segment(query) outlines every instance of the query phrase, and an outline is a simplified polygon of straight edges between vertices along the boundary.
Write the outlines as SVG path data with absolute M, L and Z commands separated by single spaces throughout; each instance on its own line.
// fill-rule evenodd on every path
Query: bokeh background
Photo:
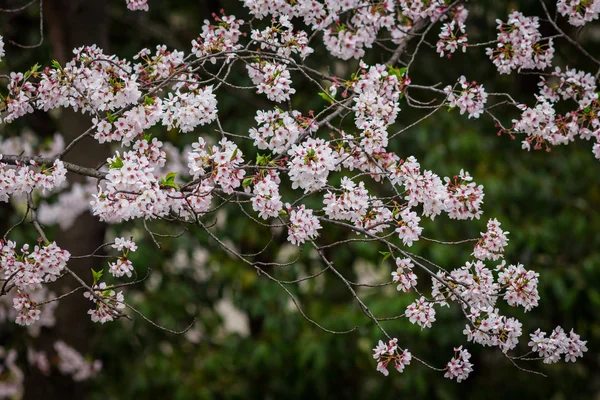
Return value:
M 152 270 L 146 282 L 127 289 L 125 296 L 150 318 L 163 325 L 180 329 L 197 317 L 197 323 L 184 335 L 170 335 L 139 319 L 93 326 L 86 315 L 88 305 L 81 295 L 62 302 L 57 311 L 57 325 L 34 338 L 12 323 L 0 322 L 0 344 L 18 349 L 25 374 L 25 398 L 32 399 L 268 399 L 324 398 L 333 399 L 498 399 L 502 398 L 563 399 L 600 399 L 600 218 L 600 164 L 592 155 L 590 142 L 579 142 L 547 152 L 527 152 L 507 136 L 498 136 L 492 119 L 469 120 L 456 112 L 443 111 L 394 139 L 389 147 L 402 156 L 414 155 L 424 168 L 449 177 L 464 167 L 485 189 L 484 218 L 476 223 L 451 221 L 444 217 L 425 223 L 424 235 L 441 240 L 456 240 L 478 236 L 488 218 L 498 218 L 511 236 L 505 259 L 539 271 L 541 304 L 527 314 L 514 308 L 506 311 L 524 321 L 524 336 L 538 328 L 549 332 L 557 325 L 574 330 L 588 341 L 588 352 L 579 362 L 545 365 L 540 362 L 524 365 L 549 375 L 545 378 L 518 370 L 496 350 L 469 345 L 476 371 L 462 385 L 413 361 L 403 374 L 392 372 L 387 378 L 376 372 L 371 350 L 382 335 L 364 316 L 344 286 L 329 274 L 290 288 L 311 317 L 332 329 L 345 330 L 359 324 L 360 330 L 348 335 L 328 335 L 303 319 L 281 288 L 217 248 L 200 230 L 189 229 L 178 239 L 165 239 L 158 250 L 140 225 L 131 223 L 107 227 L 84 215 L 77 226 L 65 232 L 53 227 L 49 233 L 74 254 L 83 254 L 114 235 L 133 235 L 140 247 L 132 259 L 140 277 Z M 221 9 L 244 19 L 249 17 L 241 2 L 228 0 L 198 1 L 150 0 L 150 13 L 128 12 L 122 0 L 45 0 L 44 5 L 44 43 L 32 51 L 7 45 L 7 54 L 0 71 L 26 70 L 35 62 L 46 65 L 53 59 L 68 60 L 70 48 L 93 43 L 128 59 L 144 46 L 153 49 L 158 43 L 186 51 L 207 17 Z M 419 83 L 453 82 L 461 75 L 483 83 L 488 92 L 508 91 L 521 101 L 531 103 L 538 79 L 530 75 L 499 76 L 481 47 L 441 60 L 433 49 L 425 48 L 417 59 L 412 80 Z M 465 324 L 458 308 L 438 310 L 438 322 L 425 331 L 403 320 L 386 322 L 385 328 L 415 355 L 441 367 L 452 357 L 452 347 L 468 344 L 462 332 Z M 54 370 L 48 378 L 26 364 L 26 346 L 48 349 L 59 338 L 104 364 L 100 376 L 78 384 Z M 388 282 L 393 265 L 382 262 L 377 245 L 358 243 L 331 250 L 328 255 L 349 278 L 361 282 Z M 470 42 L 494 39 L 496 18 L 504 19 L 515 8 L 527 15 L 541 15 L 538 1 L 501 1 L 483 0 L 471 5 L 467 26 Z M 9 137 L 31 131 L 43 140 L 58 131 L 69 137 L 88 128 L 89 118 L 66 113 L 34 114 L 9 126 L 0 126 L 0 136 Z M 272 234 L 238 215 L 237 207 L 223 208 L 217 218 L 217 233 L 245 253 L 257 252 L 267 244 Z M 270 105 L 250 92 L 236 93 L 226 88 L 218 93 L 220 116 L 226 131 L 245 134 L 252 125 L 256 108 L 267 109 Z M 0 34 L 26 45 L 39 41 L 39 6 L 33 5 L 21 13 L 0 14 Z M 414 297 L 400 294 L 392 287 L 359 290 L 360 295 L 378 317 L 400 315 Z M 418 241 L 410 250 L 452 270 L 470 259 L 471 246 L 448 246 Z M 269 271 L 281 279 L 294 279 L 322 269 L 320 262 L 307 248 L 295 266 Z M 341 73 L 354 70 L 358 62 L 332 61 L 321 44 L 307 64 Z M 262 258 L 289 261 L 298 253 L 278 232 Z M 559 40 L 555 63 L 595 72 L 590 64 Z M 107 156 L 108 150 L 89 141 L 70 159 L 91 165 Z M 295 102 L 316 110 L 323 106 L 322 100 L 297 77 Z M 158 129 L 153 134 L 182 148 L 199 134 L 214 135 L 208 130 L 185 134 Z M 591 54 L 600 54 L 598 23 L 591 23 L 582 32 L 583 43 Z M 0 226 L 2 233 L 20 218 L 18 204 L 0 204 Z M 405 127 L 423 115 L 403 104 L 395 128 Z M 35 242 L 36 234 L 28 227 L 13 232 L 14 240 Z M 154 231 L 180 233 L 182 228 L 154 222 Z M 375 49 L 364 59 L 370 63 L 384 61 L 387 55 Z M 346 232 L 329 229 L 322 231 L 327 241 L 343 238 Z M 496 114 L 508 125 L 516 113 L 508 108 Z M 102 265 L 88 259 L 76 268 L 98 268 Z M 239 84 L 249 80 L 242 72 L 231 76 Z M 0 2 L 7 9 L 21 4 L 13 0 Z M 527 352 L 525 336 L 519 350 Z M 430 282 L 421 275 L 421 283 L 425 288 Z

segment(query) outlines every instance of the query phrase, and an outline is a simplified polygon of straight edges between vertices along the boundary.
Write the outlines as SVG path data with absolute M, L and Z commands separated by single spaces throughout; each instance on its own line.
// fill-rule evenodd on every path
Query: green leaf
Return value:
M 252 184 L 253 180 L 252 178 L 247 178 L 243 180 L 242 185 L 244 188 L 250 186 Z
M 382 263 L 386 261 L 391 255 L 391 254 L 392 253 L 388 252 L 379 251 L 380 254 L 384 256 L 382 260 Z
M 24 75 L 24 79 L 26 79 L 31 75 L 36 73 L 40 67 L 41 66 L 37 63 L 30 68 L 30 70 L 26 71 Z
M 388 73 L 391 75 L 395 75 L 398 79 L 400 81 L 402 80 L 406 73 L 407 69 L 406 67 L 397 68 L 392 66 L 389 66 L 388 69 Z
M 93 270 L 95 269 L 91 269 L 93 278 L 93 284 L 95 285 L 101 278 L 103 274 L 103 269 L 102 269 L 98 271 Z
M 257 154 L 256 160 L 256 164 L 260 166 L 266 166 L 271 160 L 271 154 L 265 155 L 263 155 Z
M 175 177 L 177 176 L 177 172 L 171 172 L 166 175 L 166 177 L 161 179 L 160 182 L 162 186 L 172 187 L 176 189 L 180 189 L 179 184 L 175 183 Z
M 122 159 L 119 157 L 117 157 L 115 161 L 111 162 L 109 166 L 110 169 L 117 169 L 122 168 L 124 164 Z
M 332 104 L 334 103 L 334 97 L 327 93 L 323 92 L 319 92 L 318 95 L 323 99 L 328 102 Z
M 174 180 L 178 173 L 176 172 L 171 172 L 166 175 L 167 182 L 168 181 L 174 181 Z

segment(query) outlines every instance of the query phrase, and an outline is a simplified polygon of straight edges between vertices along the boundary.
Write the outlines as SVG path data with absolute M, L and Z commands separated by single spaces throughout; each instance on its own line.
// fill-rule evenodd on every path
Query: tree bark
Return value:
M 51 45 L 54 57 L 63 65 L 72 58 L 72 48 L 95 44 L 106 50 L 108 39 L 108 25 L 105 1 L 91 0 L 45 0 L 44 4 L 45 24 L 47 28 L 45 40 Z M 84 354 L 89 351 L 93 340 L 93 326 L 86 313 L 92 304 L 80 292 L 61 301 L 56 311 L 56 325 L 51 329 L 43 330 L 36 344 L 37 349 L 45 350 L 49 354 L 53 354 L 53 344 L 59 339 Z M 24 399 L 32 399 L 56 400 L 85 398 L 89 387 L 84 383 L 76 383 L 69 377 L 61 376 L 56 370 L 51 377 L 44 376 L 34 368 L 29 368 L 25 381 L 25 392 Z M 58 234 L 56 240 L 59 246 L 66 249 L 73 255 L 91 254 L 104 240 L 105 226 L 89 213 L 85 213 L 77 219 L 73 227 Z M 109 156 L 108 148 L 100 145 L 90 137 L 82 141 L 65 157 L 66 161 L 89 167 L 96 167 Z M 91 126 L 91 116 L 63 109 L 57 122 L 60 132 L 68 143 Z M 91 277 L 90 268 L 98 269 L 97 259 L 69 260 L 69 267 L 85 279 Z M 77 286 L 77 282 L 70 277 L 66 277 L 52 287 L 55 293 L 59 294 Z M 83 177 L 69 173 L 69 182 L 83 181 Z

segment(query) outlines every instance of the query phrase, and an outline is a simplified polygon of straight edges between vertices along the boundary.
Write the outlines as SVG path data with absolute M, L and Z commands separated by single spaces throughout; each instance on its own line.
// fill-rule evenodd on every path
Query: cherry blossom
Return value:
M 398 227 L 397 226 L 396 231 L 399 235 L 397 236 L 402 240 L 404 244 L 408 246 L 412 246 L 413 242 L 418 240 L 423 228 L 418 225 L 421 219 L 417 214 L 417 213 L 408 208 L 407 208 L 401 212 L 396 216 L 400 219 L 397 223 Z
M 126 0 L 127 8 L 130 10 L 136 10 L 147 11 L 149 10 L 148 1 L 149 0 Z
M 306 32 L 299 30 L 294 32 L 292 24 L 287 15 L 283 15 L 278 18 L 277 22 L 266 28 L 262 32 L 256 29 L 252 31 L 251 38 L 260 43 L 261 49 L 268 49 L 275 52 L 284 57 L 290 57 L 291 54 L 296 53 L 303 59 L 315 51 L 308 45 L 308 38 Z
M 534 352 L 538 352 L 539 356 L 544 358 L 544 363 L 554 363 L 558 362 L 563 354 L 566 362 L 572 361 L 575 362 L 577 357 L 583 357 L 583 353 L 588 350 L 586 346 L 587 342 L 580 340 L 580 336 L 571 330 L 568 336 L 559 325 L 552 332 L 550 336 L 546 339 L 546 333 L 538 329 L 531 336 L 531 340 L 528 344 Z
M 270 217 L 277 217 L 283 206 L 279 192 L 279 187 L 276 181 L 272 179 L 270 175 L 268 175 L 262 180 L 254 185 L 253 191 L 255 195 L 252 199 L 252 206 L 254 210 L 259 212 L 259 217 L 266 219 Z
M 496 268 L 499 272 L 498 277 L 498 282 L 505 287 L 505 291 L 504 298 L 510 306 L 522 306 L 527 312 L 538 305 L 539 297 L 537 288 L 539 273 L 526 270 L 521 264 L 505 266 L 504 262 Z
M 102 362 L 98 360 L 92 362 L 87 360 L 77 351 L 62 341 L 55 342 L 53 347 L 57 354 L 59 360 L 58 367 L 61 373 L 65 375 L 72 375 L 74 381 L 81 381 L 89 379 L 97 375 L 102 368 Z
M 163 116 L 162 123 L 169 129 L 178 128 L 183 132 L 189 132 L 199 125 L 205 125 L 213 121 L 216 117 L 217 102 L 215 96 L 212 92 L 212 86 L 208 86 L 203 88 L 199 88 L 195 85 L 187 87 L 188 92 L 183 92 L 169 93 L 169 97 L 163 101 Z
M 19 165 L 13 168 L 2 162 L 2 154 L 0 154 L 0 201 L 7 202 L 10 196 L 23 194 L 31 191 L 35 189 L 40 189 L 44 192 L 60 188 L 66 179 L 66 170 L 62 161 L 57 159 L 50 167 L 44 164 L 40 165 L 32 160 L 29 165 Z
M 458 107 L 461 115 L 467 112 L 468 114 L 468 119 L 472 117 L 477 118 L 482 114 L 488 96 L 483 87 L 473 82 L 469 83 L 464 76 L 461 76 L 458 81 L 459 88 L 456 90 L 456 84 L 454 87 L 450 86 L 445 87 L 444 91 L 447 95 L 448 105 L 451 108 Z
M 578 26 L 582 26 L 598 18 L 600 11 L 600 1 L 596 0 L 589 1 L 579 0 L 557 0 L 557 11 L 563 16 L 568 16 L 568 21 L 571 25 Z
M 440 55 L 441 58 L 446 54 L 449 58 L 456 50 L 460 48 L 462 52 L 466 52 L 467 46 L 467 36 L 465 32 L 466 25 L 462 22 L 453 20 L 444 24 L 439 35 L 439 39 L 436 45 L 436 50 Z
M 484 194 L 482 185 L 477 186 L 476 183 L 472 182 L 472 178 L 467 171 L 461 170 L 459 174 L 452 179 L 448 177 L 444 178 L 449 195 L 445 205 L 448 211 L 450 218 L 460 220 L 477 218 L 478 220 L 482 213 L 480 208 L 483 201 Z
M 341 188 L 342 192 L 337 196 L 329 191 L 324 196 L 323 204 L 325 204 L 324 211 L 329 218 L 340 220 L 346 220 L 354 222 L 360 220 L 366 215 L 369 205 L 369 197 L 368 192 L 365 188 L 364 182 L 359 182 L 358 185 L 347 177 L 343 177 L 341 183 Z
M 49 224 L 68 230 L 86 210 L 111 225 L 110 236 L 122 231 L 119 223 L 141 224 L 154 239 L 149 223 L 157 219 L 197 228 L 244 265 L 282 265 L 239 252 L 235 243 L 218 237 L 223 218 L 208 219 L 214 211 L 236 219 L 238 208 L 252 221 L 287 239 L 290 249 L 308 243 L 318 259 L 344 281 L 365 312 L 387 338 L 373 349 L 378 371 L 387 376 L 390 364 L 401 373 L 414 357 L 391 338 L 365 304 L 342 269 L 337 270 L 323 249 L 357 241 L 369 241 L 396 262 L 391 275 L 398 292 L 415 292 L 417 297 L 399 318 L 428 329 L 436 319 L 435 305 L 459 308 L 467 342 L 492 347 L 510 359 L 523 333 L 523 323 L 510 314 L 502 315 L 503 303 L 529 311 L 540 304 L 538 285 L 543 274 L 503 260 L 508 238 L 498 219 L 488 219 L 480 238 L 449 242 L 428 238 L 426 219 L 475 220 L 483 215 L 484 190 L 466 170 L 444 178 L 427 168 L 428 158 L 419 160 L 392 143 L 395 137 L 447 106 L 470 118 L 491 117 L 501 133 L 521 136 L 523 149 L 546 149 L 579 139 L 593 140 L 592 152 L 600 160 L 600 109 L 595 72 L 584 69 L 595 60 L 578 41 L 578 35 L 567 36 L 552 19 L 512 12 L 505 21 L 498 18 L 496 40 L 471 41 L 486 34 L 467 28 L 468 5 L 449 5 L 443 0 L 403 0 L 375 3 L 363 0 L 243 0 L 249 23 L 223 11 L 204 22 L 201 30 L 183 51 L 160 44 L 139 50 L 129 61 L 93 45 L 76 48 L 67 62 L 6 73 L 6 88 L 0 97 L 0 123 L 10 124 L 34 112 L 61 113 L 65 108 L 86 115 L 91 122 L 88 130 L 69 143 L 58 132 L 44 145 L 32 131 L 0 138 L 0 201 L 13 203 L 40 238 L 37 244 L 17 246 L 9 230 L 0 241 L 0 274 L 5 283 L 0 291 L 0 321 L 13 320 L 33 337 L 56 323 L 53 312 L 64 294 L 51 292 L 47 285 L 69 274 L 78 280 L 91 305 L 90 320 L 103 324 L 125 316 L 126 300 L 119 288 L 132 283 L 135 270 L 129 254 L 139 249 L 133 239 L 118 237 L 103 246 L 115 249 L 108 264 L 111 285 L 101 280 L 104 269 L 83 276 L 66 266 L 72 255 L 50 240 Z M 508 93 L 488 93 L 482 84 L 465 79 L 433 85 L 419 80 L 417 53 L 429 51 L 442 57 L 482 46 L 500 75 L 537 70 L 539 91 L 524 103 Z M 578 334 L 556 327 L 549 337 L 539 329 L 530 335 L 529 347 L 548 363 L 577 360 L 588 349 Z M 419 240 L 441 245 L 475 242 L 471 256 L 456 265 L 438 265 L 405 250 Z M 225 89 L 247 94 L 255 121 L 238 131 L 229 132 L 220 108 Z M 59 371 L 78 381 L 94 377 L 102 367 L 99 361 L 91 362 L 63 342 L 55 343 Z M 557 0 L 557 12 L 577 27 L 599 18 L 600 1 Z M 69 154 L 83 138 L 92 138 L 112 151 L 101 166 L 69 163 Z M 0 395 L 18 396 L 23 376 L 15 363 L 16 351 L 0 348 L 0 374 L 6 369 L 15 381 L 0 381 Z M 461 382 L 473 371 L 469 352 L 460 345 L 443 370 L 446 377 Z M 571 68 L 555 55 L 554 39 L 572 45 L 590 61 Z M 172 263 L 177 273 L 193 258 L 204 264 L 208 255 L 196 249 L 191 257 L 178 249 Z M 31 364 L 47 374 L 53 358 L 30 347 L 27 354 Z M 500 106 L 515 112 L 511 127 L 493 113 Z M 426 32 L 441 28 L 435 49 L 423 45 Z M 127 9 L 148 11 L 148 0 L 126 0 Z M 406 109 L 431 109 L 431 113 L 414 122 Z M 354 232 L 351 238 L 320 233 L 332 228 Z M 86 178 L 86 182 L 67 182 L 67 171 Z M 240 71 L 247 73 L 245 86 L 231 78 Z M 432 277 L 430 287 L 418 282 L 420 272 Z M 197 272 L 193 279 L 204 283 L 211 273 Z M 183 133 L 181 142 L 169 140 L 172 133 Z M 305 95 L 309 87 L 315 90 L 314 100 Z M 392 127 L 399 121 L 403 128 L 393 134 Z M 0 35 L 0 61 L 5 54 Z M 370 66 L 366 60 L 382 60 Z M 301 86 L 303 94 L 292 97 Z
M 472 325 L 466 325 L 463 333 L 467 335 L 467 340 L 486 346 L 497 346 L 504 354 L 515 348 L 519 341 L 519 339 L 522 334 L 522 323 L 514 318 L 508 318 L 499 314 L 498 310 L 490 307 L 471 312 L 470 317 Z
M 373 357 L 377 362 L 377 371 L 381 372 L 383 375 L 388 376 L 390 372 L 386 369 L 389 363 L 393 362 L 394 367 L 398 372 L 402 373 L 407 365 L 409 365 L 413 355 L 407 350 L 402 350 L 397 346 L 398 339 L 392 338 L 387 344 L 380 340 L 376 348 L 373 349 Z
M 466 379 L 473 370 L 473 364 L 469 362 L 471 356 L 469 352 L 461 346 L 454 349 L 455 354 L 451 361 L 446 365 L 446 372 L 444 377 L 451 379 L 456 378 L 457 382 L 461 383 L 461 381 Z
M 45 245 L 36 245 L 30 252 L 30 246 L 26 244 L 22 246 L 18 254 L 16 248 L 16 243 L 12 241 L 0 241 L 0 270 L 7 279 L 10 277 L 12 281 L 19 289 L 26 291 L 38 288 L 44 283 L 53 282 L 60 276 L 70 257 L 70 253 L 57 246 L 55 242 L 49 243 Z
M 391 273 L 393 280 L 393 282 L 398 283 L 397 290 L 399 291 L 408 292 L 411 288 L 416 287 L 417 283 L 417 275 L 412 271 L 414 266 L 411 259 L 407 258 L 403 259 L 399 258 L 396 258 L 396 262 L 397 270 Z
M 131 240 L 120 237 L 118 237 L 114 239 L 115 243 L 111 246 L 114 248 L 118 250 L 119 251 L 130 251 L 135 252 L 137 249 L 137 245 Z
M 436 321 L 435 317 L 436 313 L 435 310 L 428 300 L 421 296 L 422 297 L 409 305 L 406 310 L 405 313 L 411 323 L 413 324 L 417 323 L 422 328 L 430 328 L 432 323 Z
M 327 178 L 330 172 L 337 169 L 337 155 L 323 139 L 318 138 L 316 139 L 310 138 L 299 145 L 292 145 L 292 147 L 288 152 L 291 158 L 288 164 L 289 170 L 289 175 L 292 182 L 292 188 L 299 188 L 304 189 L 306 193 L 320 189 L 327 183 Z
M 482 238 L 475 244 L 473 255 L 480 260 L 484 260 L 488 259 L 493 260 L 497 260 L 502 257 L 504 250 L 508 243 L 507 232 L 502 230 L 500 227 L 500 222 L 496 219 L 490 219 L 487 224 L 487 232 L 481 234 Z
M 104 281 L 98 284 L 93 286 L 91 291 L 86 291 L 83 296 L 95 304 L 95 308 L 88 310 L 88 314 L 90 315 L 93 322 L 99 322 L 102 324 L 112 321 L 120 316 L 120 310 L 126 307 L 124 301 L 124 297 L 122 291 L 116 293 L 109 285 L 108 287 Z
M 248 64 L 247 69 L 249 75 L 252 81 L 257 88 L 257 93 L 264 93 L 268 99 L 279 103 L 290 99 L 290 95 L 296 93 L 295 89 L 291 87 L 291 76 L 286 66 L 282 64 L 266 62 L 256 63 Z
M 539 30 L 540 25 L 538 17 L 526 17 L 518 11 L 515 11 L 508 16 L 507 22 L 496 19 L 499 32 L 497 37 L 498 43 L 495 48 L 487 48 L 486 53 L 494 63 L 500 74 L 509 74 L 512 70 L 529 69 L 544 69 L 551 65 L 554 54 L 553 39 L 542 40 L 542 36 Z
M 213 13 L 216 24 L 212 25 L 209 20 L 204 20 L 204 24 L 202 28 L 202 32 L 198 38 L 192 41 L 192 52 L 196 57 L 201 58 L 214 53 L 227 52 L 234 51 L 243 47 L 238 43 L 242 33 L 239 28 L 245 22 L 232 15 L 219 17 Z M 216 63 L 216 58 L 210 58 L 211 63 Z M 232 57 L 226 57 L 228 62 Z
M 313 210 L 306 209 L 304 205 L 300 205 L 297 209 L 291 210 L 290 215 L 288 233 L 288 241 L 295 245 L 303 244 L 307 240 L 314 240 L 318 235 L 318 230 L 322 228 L 318 219 L 313 214 Z M 289 204 L 285 207 L 289 209 Z
M 258 110 L 255 119 L 259 126 L 249 130 L 249 137 L 254 139 L 254 144 L 257 148 L 262 150 L 267 149 L 271 150 L 275 153 L 282 153 L 295 143 L 302 132 L 314 132 L 316 128 L 309 119 L 304 119 L 299 112 L 293 111 L 291 114 L 278 108 L 272 110 L 264 111 Z

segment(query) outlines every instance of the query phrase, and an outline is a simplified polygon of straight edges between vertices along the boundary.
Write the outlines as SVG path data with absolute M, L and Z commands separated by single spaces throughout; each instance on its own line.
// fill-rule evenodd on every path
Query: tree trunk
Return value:
M 47 29 L 45 40 L 49 40 L 55 58 L 63 65 L 72 58 L 72 48 L 95 44 L 106 50 L 108 26 L 106 14 L 105 1 L 91 0 L 46 0 L 44 3 L 45 21 Z M 56 311 L 56 325 L 51 329 L 43 330 L 37 342 L 36 348 L 53 354 L 53 344 L 59 339 L 84 354 L 89 351 L 92 342 L 93 326 L 86 312 L 92 304 L 80 292 L 61 301 Z M 52 376 L 46 377 L 34 368 L 30 368 L 25 379 L 25 399 L 42 399 L 46 400 L 86 398 L 87 384 L 74 382 L 70 377 L 64 377 L 55 371 Z M 91 254 L 104 240 L 105 226 L 89 213 L 85 213 L 77 219 L 73 227 L 58 234 L 56 240 L 59 246 L 66 249 L 73 255 Z M 65 157 L 66 161 L 95 168 L 109 156 L 108 148 L 100 145 L 90 137 L 82 141 Z M 91 116 L 63 109 L 57 122 L 67 144 L 91 126 Z M 89 282 L 90 268 L 99 268 L 97 259 L 70 260 L 68 266 Z M 77 282 L 70 277 L 66 277 L 52 287 L 57 295 L 77 286 Z M 69 182 L 82 181 L 82 177 L 69 174 Z

